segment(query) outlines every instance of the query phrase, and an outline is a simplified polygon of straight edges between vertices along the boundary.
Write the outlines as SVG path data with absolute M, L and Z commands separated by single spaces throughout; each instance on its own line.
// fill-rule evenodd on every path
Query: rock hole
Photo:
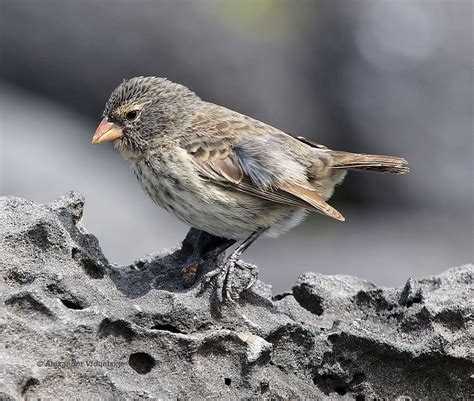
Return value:
M 224 381 L 225 385 L 230 386 L 231 384 L 231 379 L 229 378 L 225 378 Z
M 21 394 L 24 396 L 31 387 L 38 385 L 40 383 L 38 379 L 30 377 L 22 387 Z
M 156 362 L 152 356 L 146 353 L 138 352 L 139 353 L 134 353 L 130 355 L 129 360 L 129 364 L 137 373 L 142 374 L 146 374 L 150 372 L 155 366 Z
M 341 386 L 336 386 L 334 390 L 340 395 L 342 396 L 346 394 L 347 392 L 345 388 Z
M 364 395 L 356 395 L 355 400 L 358 401 L 365 401 L 365 399 L 366 399 Z
M 316 374 L 313 378 L 313 383 L 317 386 L 327 395 L 329 395 L 334 392 L 341 396 L 346 395 L 349 387 L 339 376 L 330 374 L 326 374 L 320 375 Z
M 417 294 L 412 298 L 408 299 L 406 306 L 408 308 L 410 308 L 413 304 L 417 303 L 421 303 L 422 302 L 422 298 L 421 295 Z
M 318 295 L 313 293 L 311 287 L 304 283 L 302 285 L 293 287 L 293 295 L 298 303 L 304 308 L 310 312 L 318 316 L 322 315 L 324 311 L 322 304 L 324 299 Z
M 167 331 L 173 333 L 177 333 L 182 334 L 183 332 L 176 327 L 170 324 L 156 324 L 150 328 L 153 330 L 158 330 Z
M 268 391 L 270 386 L 270 385 L 269 381 L 265 380 L 262 380 L 260 383 L 260 390 L 262 394 Z
M 100 337 L 106 337 L 111 335 L 115 337 L 121 337 L 130 342 L 133 338 L 135 334 L 131 328 L 130 323 L 122 320 L 112 321 L 106 317 L 101 323 L 99 327 L 98 333 Z
M 366 380 L 366 376 L 364 373 L 360 372 L 354 374 L 352 379 L 350 383 L 350 385 L 358 385 L 362 383 L 362 382 Z
M 36 226 L 32 227 L 27 233 L 27 236 L 30 242 L 37 247 L 43 250 L 47 249 L 51 244 L 48 237 L 47 222 L 39 222 Z
M 75 310 L 83 310 L 84 308 L 84 307 L 81 302 L 80 302 L 76 300 L 64 299 L 60 299 L 60 300 L 67 308 Z

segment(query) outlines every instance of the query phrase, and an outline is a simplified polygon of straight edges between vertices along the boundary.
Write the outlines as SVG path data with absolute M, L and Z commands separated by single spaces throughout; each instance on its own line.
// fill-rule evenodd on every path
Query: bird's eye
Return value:
M 138 116 L 139 113 L 138 110 L 131 110 L 126 113 L 126 118 L 131 121 L 135 120 Z

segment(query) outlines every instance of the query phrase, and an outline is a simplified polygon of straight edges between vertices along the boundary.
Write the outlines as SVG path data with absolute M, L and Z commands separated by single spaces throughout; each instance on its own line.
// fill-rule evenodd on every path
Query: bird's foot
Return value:
M 215 237 L 202 231 L 198 241 L 198 243 L 194 245 L 199 248 L 192 257 L 192 259 L 188 259 L 188 261 L 181 270 L 182 282 L 183 287 L 187 288 L 191 287 L 195 283 L 200 267 L 211 260 L 217 261 L 224 252 L 235 243 L 235 240 L 226 239 L 218 237 Z
M 216 292 L 219 303 L 222 303 L 224 300 L 229 302 L 235 304 L 235 300 L 239 298 L 241 293 L 251 288 L 255 283 L 258 277 L 258 269 L 256 265 L 248 263 L 236 258 L 232 255 L 228 258 L 215 269 L 207 273 L 204 277 L 203 285 L 205 285 L 214 279 L 216 280 Z M 236 267 L 240 269 L 244 272 L 248 271 L 250 274 L 250 279 L 243 280 L 235 274 L 235 269 Z M 245 281 L 245 286 L 242 285 L 242 281 Z

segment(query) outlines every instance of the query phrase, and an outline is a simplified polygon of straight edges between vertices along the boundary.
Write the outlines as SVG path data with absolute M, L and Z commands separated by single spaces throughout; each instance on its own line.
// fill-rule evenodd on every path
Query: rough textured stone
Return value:
M 237 306 L 216 304 L 212 286 L 203 290 L 198 282 L 203 273 L 215 267 L 211 261 L 198 273 L 197 282 L 188 289 L 182 286 L 181 269 L 201 252 L 212 238 L 192 229 L 180 248 L 171 253 L 157 253 L 127 266 L 111 265 L 101 252 L 98 242 L 80 223 L 85 200 L 78 193 L 70 193 L 51 204 L 41 205 L 13 197 L 0 197 L 0 324 L 2 348 L 0 398 L 85 399 L 138 398 L 287 398 L 348 397 L 360 399 L 372 397 L 421 397 L 449 399 L 472 395 L 472 362 L 468 354 L 473 348 L 471 295 L 474 269 L 472 265 L 452 269 L 440 275 L 418 280 L 411 278 L 404 287 L 391 289 L 379 288 L 370 282 L 347 276 L 328 276 L 309 272 L 298 278 L 291 292 L 272 296 L 269 287 L 260 282 L 241 297 Z M 140 235 L 132 231 L 123 245 Z

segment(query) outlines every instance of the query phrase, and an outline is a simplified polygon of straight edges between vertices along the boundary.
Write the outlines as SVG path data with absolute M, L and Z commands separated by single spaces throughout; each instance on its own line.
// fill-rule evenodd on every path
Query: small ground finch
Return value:
M 408 163 L 402 158 L 377 155 L 358 154 L 332 150 L 301 137 L 294 137 L 264 123 L 228 109 L 202 100 L 188 88 L 165 79 L 154 77 L 137 77 L 125 81 L 114 90 L 105 107 L 103 118 L 94 135 L 92 143 L 113 141 L 118 152 L 132 164 L 133 170 L 143 188 L 154 202 L 190 225 L 222 239 L 210 253 L 216 256 L 237 241 L 243 241 L 218 268 L 206 275 L 207 280 L 222 273 L 222 296 L 231 299 L 234 295 L 229 279 L 235 266 L 249 268 L 254 267 L 241 261 L 240 256 L 260 235 L 275 237 L 291 229 L 301 222 L 308 211 L 314 211 L 343 222 L 344 216 L 325 202 L 332 196 L 335 186 L 341 183 L 348 169 L 369 170 L 402 174 L 408 172 Z

